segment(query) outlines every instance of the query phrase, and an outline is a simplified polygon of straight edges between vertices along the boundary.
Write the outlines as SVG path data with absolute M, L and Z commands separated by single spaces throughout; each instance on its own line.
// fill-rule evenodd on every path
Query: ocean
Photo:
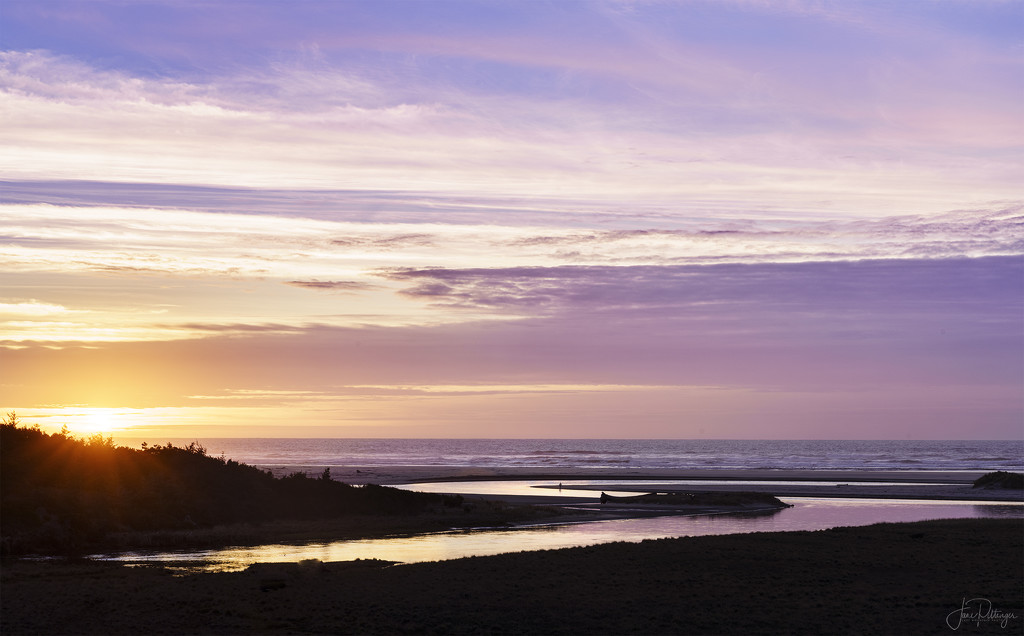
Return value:
M 333 439 L 267 438 L 198 438 L 209 454 L 263 467 L 288 466 L 333 466 L 374 467 L 397 466 L 528 467 L 579 469 L 711 469 L 770 469 L 964 471 L 1024 470 L 1024 440 L 995 441 L 825 440 L 667 440 L 525 439 Z M 150 443 L 188 444 L 193 439 L 148 440 Z M 141 440 L 123 438 L 116 442 L 137 448 Z

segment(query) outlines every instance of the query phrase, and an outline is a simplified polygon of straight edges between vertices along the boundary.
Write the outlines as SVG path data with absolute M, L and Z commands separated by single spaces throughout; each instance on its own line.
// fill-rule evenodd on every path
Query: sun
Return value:
M 88 408 L 73 416 L 73 421 L 69 428 L 80 434 L 94 434 L 98 433 L 109 434 L 120 427 L 118 424 L 117 409 L 109 408 Z
M 34 418 L 40 418 L 41 429 L 51 433 L 63 434 L 81 438 L 89 438 L 100 433 L 105 438 L 128 434 L 139 426 L 150 424 L 142 409 L 127 407 L 96 407 L 76 405 L 62 405 L 34 409 L 28 409 L 25 413 L 24 421 L 32 423 Z

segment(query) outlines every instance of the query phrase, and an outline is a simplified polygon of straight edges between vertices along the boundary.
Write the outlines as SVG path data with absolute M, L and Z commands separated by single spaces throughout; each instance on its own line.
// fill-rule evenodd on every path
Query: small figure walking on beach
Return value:
M 560 492 L 561 490 L 562 492 L 562 483 L 560 482 L 558 487 Z

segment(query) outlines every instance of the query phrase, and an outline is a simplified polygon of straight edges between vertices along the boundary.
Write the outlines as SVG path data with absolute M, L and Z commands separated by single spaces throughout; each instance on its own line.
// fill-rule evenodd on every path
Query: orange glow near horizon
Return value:
M 43 432 L 53 433 L 61 431 L 64 426 L 72 436 L 88 436 L 96 434 L 115 436 L 127 434 L 137 426 L 144 426 L 148 420 L 145 410 L 119 407 L 80 407 L 66 406 L 62 407 L 27 409 L 16 411 L 19 421 L 24 425 L 38 425 Z

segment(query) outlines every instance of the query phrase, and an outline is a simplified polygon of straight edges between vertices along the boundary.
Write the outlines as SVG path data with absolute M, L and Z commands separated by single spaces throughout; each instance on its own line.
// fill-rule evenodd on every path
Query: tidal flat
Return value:
M 401 565 L 378 561 L 259 564 L 241 572 L 182 574 L 166 565 L 135 567 L 86 561 L 8 562 L 3 566 L 0 629 L 5 634 L 768 634 L 950 633 L 955 623 L 959 633 L 1021 633 L 1024 610 L 1024 522 L 1020 519 L 960 519 L 874 525 L 809 532 L 762 533 L 665 539 Z

